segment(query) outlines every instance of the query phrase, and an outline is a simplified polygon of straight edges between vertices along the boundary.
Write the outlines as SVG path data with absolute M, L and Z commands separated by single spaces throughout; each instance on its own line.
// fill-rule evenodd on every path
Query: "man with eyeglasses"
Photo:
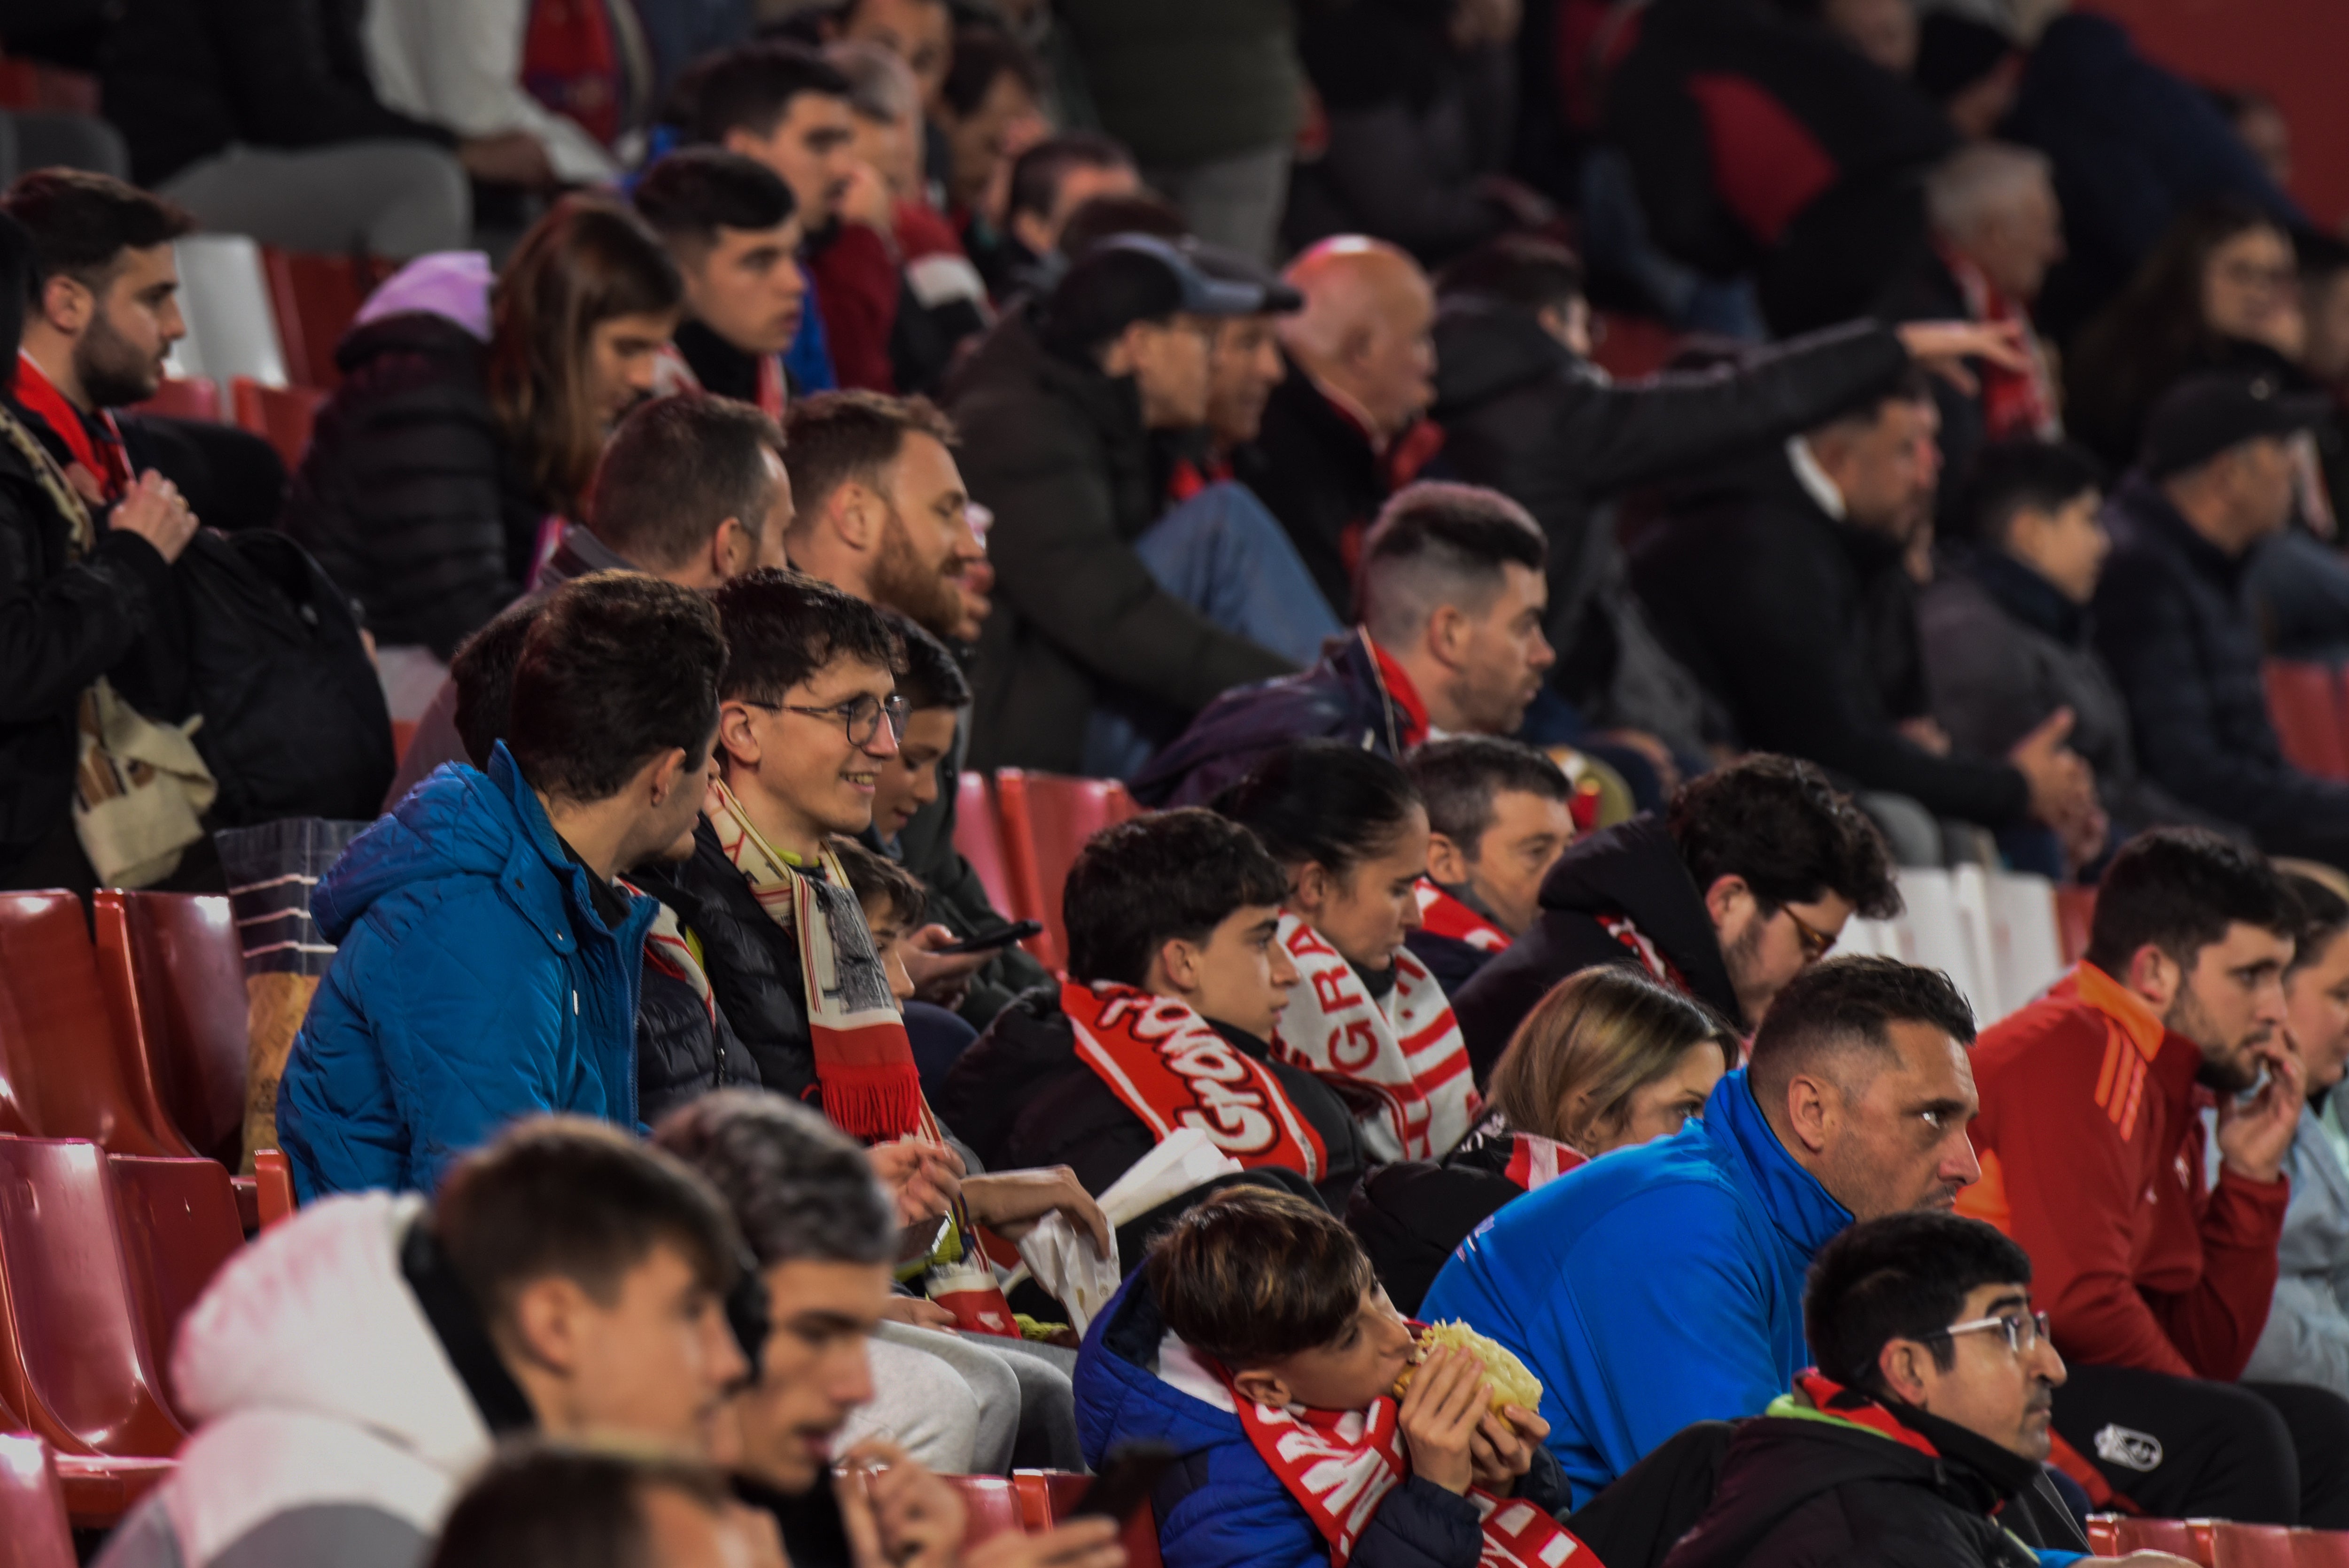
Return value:
M 2042 1300 L 2074 1372 L 2056 1413 L 2060 1436 L 2095 1467 L 2091 1477 L 2154 1514 L 2349 1529 L 2349 1401 L 2328 1390 L 2290 1383 L 2239 1382 L 2270 1313 L 2290 1185 L 2282 1173 L 2303 1100 L 2303 1070 L 2284 1038 L 2283 971 L 2293 954 L 2293 905 L 2276 872 L 2254 851 L 2205 830 L 2168 829 L 2142 835 L 2119 851 L 2102 878 L 2085 959 L 2045 996 L 1985 1032 L 1975 1054 L 1983 1109 L 1973 1133 L 1985 1177 L 1961 1206 L 2010 1233 L 2040 1265 Z
M 1713 1504 L 1666 1559 L 1665 1568 L 1789 1568 L 1825 1562 L 1899 1563 L 1909 1568 L 2021 1568 L 2085 1553 L 2087 1543 L 2044 1476 L 2053 1411 L 2067 1371 L 2031 1300 L 2031 1258 L 1989 1224 L 1931 1211 L 1890 1215 L 1855 1225 L 1823 1247 L 1810 1273 L 1804 1314 L 1816 1362 L 1758 1418 L 1744 1423 L 1726 1452 Z M 2181 1561 L 2149 1552 L 2126 1560 L 2143 1568 Z

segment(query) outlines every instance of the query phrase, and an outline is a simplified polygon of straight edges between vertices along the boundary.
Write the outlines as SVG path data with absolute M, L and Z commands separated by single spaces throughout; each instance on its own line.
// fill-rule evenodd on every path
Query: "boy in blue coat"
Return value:
M 637 1128 L 634 1033 L 644 937 L 658 907 L 616 886 L 616 874 L 689 838 L 708 784 L 724 645 L 714 610 L 702 595 L 647 576 L 609 572 L 560 588 L 528 634 L 514 676 L 511 728 L 482 772 L 453 763 L 439 769 L 348 849 L 316 888 L 312 906 L 322 933 L 339 948 L 295 1042 L 278 1091 L 277 1128 L 300 1199 L 365 1189 L 434 1189 L 446 1164 L 521 1115 L 566 1110 Z
M 1388 1303 L 1352 1234 L 1317 1203 L 1257 1186 L 1219 1191 L 1182 1216 L 1090 1331 L 1076 1370 L 1077 1416 L 1089 1462 L 1098 1466 L 1123 1442 L 1163 1442 L 1179 1456 L 1154 1496 L 1165 1568 L 1474 1568 L 1489 1544 L 1529 1568 L 1553 1568 L 1578 1547 L 1551 1516 L 1563 1499 L 1556 1467 L 1540 1449 L 1544 1423 L 1521 1407 L 1497 1410 L 1481 1364 L 1469 1353 L 1439 1347 L 1427 1353 L 1399 1401 L 1390 1391 L 1413 1357 L 1415 1334 Z

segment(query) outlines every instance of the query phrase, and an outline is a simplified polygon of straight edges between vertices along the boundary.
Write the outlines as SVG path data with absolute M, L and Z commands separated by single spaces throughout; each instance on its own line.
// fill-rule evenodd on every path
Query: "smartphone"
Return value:
M 1045 928 L 1041 922 L 1023 920 L 989 933 L 942 946 L 931 951 L 937 955 L 957 955 L 999 950 L 1042 934 Z
M 1123 1522 L 1149 1502 L 1157 1481 L 1177 1457 L 1174 1448 L 1155 1442 L 1137 1442 L 1122 1445 L 1112 1452 L 1092 1482 L 1071 1511 L 1071 1517 L 1109 1517 Z

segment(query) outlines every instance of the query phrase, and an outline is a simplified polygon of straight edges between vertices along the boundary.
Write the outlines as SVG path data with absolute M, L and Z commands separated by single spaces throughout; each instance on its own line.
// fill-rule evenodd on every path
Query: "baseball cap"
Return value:
M 1231 317 L 1296 307 L 1271 302 L 1276 293 L 1294 298 L 1296 292 L 1268 276 L 1254 281 L 1212 273 L 1196 242 L 1179 242 L 1137 233 L 1110 235 L 1088 247 L 1055 285 L 1043 312 L 1050 337 L 1063 346 L 1091 349 L 1111 341 L 1134 322 L 1157 320 L 1179 314 L 1206 317 Z M 1216 272 L 1228 272 L 1238 257 L 1215 263 Z
M 2236 445 L 2260 438 L 2280 437 L 2316 427 L 2328 418 L 2331 405 L 2322 395 L 2289 392 L 2277 371 L 2245 369 L 2199 374 L 2178 383 L 2157 403 L 2147 426 L 2140 463 L 2148 476 L 2158 480 L 2199 466 Z

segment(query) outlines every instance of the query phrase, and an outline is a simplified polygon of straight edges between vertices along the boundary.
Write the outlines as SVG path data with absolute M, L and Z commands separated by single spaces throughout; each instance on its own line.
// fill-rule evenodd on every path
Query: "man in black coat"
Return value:
M 2046 1492 L 2054 1392 L 2066 1378 L 2043 1313 L 2032 1310 L 2030 1258 L 1985 1222 L 1922 1210 L 1880 1217 L 1847 1230 L 1823 1249 L 1811 1270 L 1805 1305 L 1806 1336 L 1819 1368 L 1797 1376 L 1794 1389 L 1741 1429 L 1727 1450 L 1713 1504 L 1666 1559 L 1666 1568 L 1787 1568 L 1832 1561 L 1895 1564 L 1904 1568 L 2032 1568 L 2035 1545 L 2077 1553 L 2087 1544 Z M 2134 1560 L 2145 1565 L 2178 1560 L 2148 1553 Z
M 1541 913 L 1530 929 L 1477 975 L 1453 1001 L 1478 1080 L 1485 1081 L 1521 1021 L 1557 982 L 1592 964 L 1633 965 L 1712 1007 L 1734 1027 L 1750 1033 L 1784 985 L 1830 950 L 1851 914 L 1887 918 L 1901 907 L 1881 839 L 1870 823 L 1815 767 L 1785 757 L 1751 756 L 1682 787 L 1664 818 L 1646 814 L 1572 845 L 1551 870 L 1540 889 Z

